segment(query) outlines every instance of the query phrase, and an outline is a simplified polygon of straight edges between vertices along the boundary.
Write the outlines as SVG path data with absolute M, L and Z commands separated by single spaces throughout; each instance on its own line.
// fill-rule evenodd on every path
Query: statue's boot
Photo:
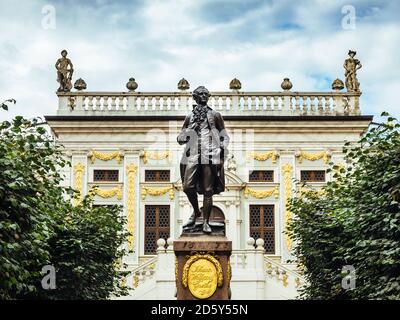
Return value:
M 203 226 L 203 232 L 206 233 L 211 233 L 212 231 L 211 227 L 210 226 L 207 221 L 204 221 Z
M 196 222 L 196 218 L 200 216 L 202 214 L 198 213 L 196 215 L 196 213 L 194 210 L 193 212 L 189 218 L 186 224 L 183 225 L 183 228 L 185 228 L 189 227 L 194 226 L 195 222 Z

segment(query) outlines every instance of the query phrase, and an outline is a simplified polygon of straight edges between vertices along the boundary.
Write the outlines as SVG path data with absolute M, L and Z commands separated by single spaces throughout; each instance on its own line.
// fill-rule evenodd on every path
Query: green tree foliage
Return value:
M 125 222 L 120 213 L 120 207 L 93 207 L 91 196 L 86 197 L 81 204 L 75 207 L 70 202 L 75 193 L 72 189 L 59 186 L 61 181 L 60 169 L 70 164 L 64 160 L 60 147 L 55 146 L 38 119 L 28 120 L 17 116 L 12 122 L 4 121 L 0 124 L 0 299 L 33 298 L 64 299 L 102 299 L 114 295 L 126 294 L 126 289 L 121 286 L 121 280 L 124 274 L 116 270 L 115 264 L 125 252 L 121 249 L 127 235 L 124 228 Z M 54 265 L 56 272 L 56 290 L 44 290 L 41 285 L 42 268 L 46 265 Z M 1 109 L 7 110 L 7 102 L 16 102 L 10 99 L 0 105 Z
M 385 123 L 370 128 L 356 146 L 347 144 L 344 149 L 346 166 L 333 165 L 331 169 L 334 179 L 327 184 L 322 195 L 311 188 L 293 198 L 288 207 L 295 216 L 287 230 L 296 243 L 294 254 L 302 267 L 308 283 L 302 288 L 300 296 L 309 299 L 400 299 L 400 129 L 400 125 L 396 119 L 389 117 Z M 355 266 L 355 289 L 348 289 L 341 284 L 348 284 L 348 272 L 342 272 L 343 266 Z

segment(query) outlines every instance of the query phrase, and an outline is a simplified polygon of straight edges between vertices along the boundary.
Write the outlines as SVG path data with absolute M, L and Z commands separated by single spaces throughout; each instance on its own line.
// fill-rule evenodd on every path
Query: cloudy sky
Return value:
M 57 105 L 56 90 L 58 86 L 54 65 L 62 49 L 67 49 L 75 68 L 74 79 L 81 77 L 88 83 L 88 90 L 124 91 L 128 77 L 135 77 L 141 91 L 175 91 L 178 80 L 185 76 L 193 88 L 204 83 L 211 91 L 226 90 L 232 77 L 241 79 L 243 91 L 279 91 L 283 77 L 290 77 L 295 91 L 329 91 L 333 78 L 344 78 L 343 63 L 349 49 L 356 50 L 363 67 L 358 73 L 363 93 L 361 103 L 362 113 L 378 115 L 385 109 L 395 116 L 400 117 L 398 98 L 400 91 L 400 17 L 400 1 L 380 0 L 299 0 L 295 1 L 283 0 L 216 0 L 82 1 L 0 0 L 0 99 L 15 98 L 17 103 L 8 114 L 0 111 L 0 118 L 9 118 L 17 114 L 29 117 L 55 114 Z M 349 20 L 348 4 L 355 10 L 355 23 Z

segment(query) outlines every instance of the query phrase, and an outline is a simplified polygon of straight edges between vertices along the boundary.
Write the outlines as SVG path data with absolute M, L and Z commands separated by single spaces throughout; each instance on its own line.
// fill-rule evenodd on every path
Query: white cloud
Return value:
M 4 99 L 12 97 L 17 99 L 18 103 L 8 114 L 7 119 L 19 113 L 29 117 L 55 113 L 57 107 L 55 62 L 59 56 L 61 49 L 66 48 L 75 68 L 74 78 L 83 77 L 87 83 L 89 90 L 123 91 L 129 77 L 135 77 L 141 91 L 175 91 L 178 80 L 185 76 L 193 87 L 203 84 L 213 90 L 227 90 L 229 82 L 233 77 L 240 78 L 244 90 L 253 91 L 265 90 L 269 91 L 280 90 L 280 83 L 284 77 L 289 77 L 297 91 L 330 90 L 330 81 L 338 77 L 343 79 L 343 62 L 349 49 L 355 49 L 364 67 L 358 72 L 363 94 L 361 107 L 364 114 L 379 114 L 384 108 L 396 116 L 399 85 L 400 61 L 397 56 L 400 42 L 400 23 L 394 13 L 400 6 L 388 1 L 353 1 L 359 15 L 355 30 L 342 30 L 341 25 L 341 7 L 346 1 L 325 3 L 318 0 L 307 0 L 295 2 L 281 1 L 262 2 L 239 12 L 233 11 L 227 17 L 225 7 L 217 7 L 224 1 L 148 1 L 130 4 L 120 2 L 100 1 L 98 5 L 72 2 L 53 1 L 57 14 L 57 30 L 42 30 L 41 25 L 41 7 L 49 1 L 36 2 L 22 1 L 16 11 L 14 1 L 3 1 L 1 5 L 0 34 L 0 97 Z M 229 5 L 244 5 L 239 1 Z

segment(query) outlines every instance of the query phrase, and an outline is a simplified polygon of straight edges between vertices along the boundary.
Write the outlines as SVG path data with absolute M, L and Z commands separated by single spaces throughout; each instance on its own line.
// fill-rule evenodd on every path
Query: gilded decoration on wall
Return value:
M 136 274 L 134 277 L 133 275 L 133 287 L 136 288 L 138 287 L 139 283 L 139 278 Z
M 96 162 L 94 161 L 97 159 L 104 161 L 108 161 L 114 159 L 115 157 L 119 165 L 120 164 L 121 164 L 123 158 L 123 154 L 119 151 L 118 150 L 113 152 L 100 152 L 93 149 L 89 154 L 89 158 L 90 158 L 92 164 Z
M 322 159 L 324 160 L 325 164 L 328 164 L 331 157 L 331 153 L 328 151 L 322 151 L 313 153 L 302 150 L 301 150 L 296 153 L 296 156 L 301 164 L 304 158 L 305 159 L 311 161 L 316 161 Z
M 122 187 L 117 187 L 109 189 L 100 189 L 97 187 L 92 187 L 91 191 L 95 194 L 103 198 L 111 198 L 115 196 L 116 196 L 118 200 L 122 200 Z
M 129 250 L 132 250 L 134 247 L 135 217 L 135 178 L 137 170 L 137 166 L 132 163 L 126 166 L 127 176 L 127 223 L 128 231 L 130 234 L 128 237 L 128 244 Z
M 288 275 L 285 273 L 283 273 L 282 276 L 282 283 L 284 287 L 287 287 L 288 285 Z
M 147 195 L 154 196 L 160 196 L 167 193 L 169 194 L 170 201 L 174 199 L 174 190 L 173 186 L 163 187 L 148 187 L 142 186 L 141 190 L 141 194 L 142 200 L 146 200 L 145 199 Z
M 282 166 L 282 169 L 284 184 L 285 214 L 284 213 L 285 228 L 287 228 L 289 222 L 291 221 L 292 217 L 292 213 L 287 209 L 287 205 L 292 195 L 292 176 L 293 168 L 291 164 L 287 163 Z M 289 236 L 288 234 L 285 234 L 286 245 L 289 251 L 292 247 L 292 240 Z
M 171 160 L 172 156 L 172 152 L 170 151 L 148 151 L 144 150 L 141 154 L 142 159 L 144 164 L 147 164 L 149 159 L 154 160 L 161 160 L 168 159 L 169 163 Z
M 277 186 L 276 187 L 266 190 L 261 190 L 253 189 L 249 187 L 246 187 L 244 191 L 244 195 L 246 199 L 251 195 L 253 197 L 259 199 L 263 199 L 271 196 L 274 195 L 275 199 L 278 199 L 279 197 L 279 190 Z
M 272 159 L 272 163 L 275 164 L 279 156 L 277 152 L 275 151 L 268 151 L 266 152 L 250 152 L 247 157 L 248 160 L 252 158 L 253 159 L 259 161 L 265 161 L 271 158 Z
M 83 197 L 83 177 L 85 169 L 85 166 L 81 163 L 77 163 L 74 167 L 74 181 L 75 179 L 74 187 L 79 193 L 79 194 L 74 200 L 74 204 L 75 206 L 79 204 L 82 201 Z

